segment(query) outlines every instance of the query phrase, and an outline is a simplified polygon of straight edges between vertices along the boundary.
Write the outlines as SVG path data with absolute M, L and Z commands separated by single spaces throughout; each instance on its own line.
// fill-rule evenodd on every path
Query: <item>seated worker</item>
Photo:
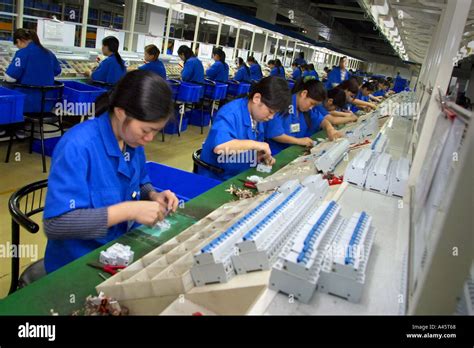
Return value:
M 144 70 L 149 70 L 156 73 L 164 79 L 166 79 L 166 70 L 163 62 L 159 59 L 160 51 L 157 46 L 152 44 L 146 46 L 144 52 L 144 57 L 146 64 L 142 65 L 137 69 Z
M 214 62 L 206 71 L 206 77 L 211 80 L 221 82 L 227 82 L 229 77 L 229 66 L 225 61 L 226 57 L 225 52 L 220 48 L 214 48 L 212 55 Z
M 285 71 L 280 60 L 278 59 L 274 59 L 276 60 L 271 60 L 267 63 L 270 69 L 271 69 L 270 74 L 270 76 L 276 76 L 285 79 Z
M 312 63 L 307 65 L 307 70 L 306 70 L 304 75 L 302 76 L 306 77 L 309 76 L 313 77 L 317 80 L 319 80 L 319 77 L 314 67 L 314 63 L 313 65 Z
M 293 62 L 292 65 L 293 72 L 292 73 L 292 79 L 294 80 L 298 80 L 302 75 L 302 70 L 300 66 L 298 66 L 296 62 Z
M 190 47 L 186 46 L 187 45 L 183 45 L 179 47 L 177 52 L 179 57 L 183 60 L 184 64 L 181 74 L 182 81 L 204 84 L 204 70 L 202 62 L 195 56 Z
M 250 83 L 251 79 L 250 68 L 245 64 L 244 60 L 240 57 L 239 56 L 236 60 L 236 64 L 238 65 L 238 69 L 236 73 L 235 72 L 234 80 L 241 82 Z
M 350 78 L 349 73 L 346 68 L 347 60 L 347 58 L 348 57 L 344 56 L 340 58 L 338 67 L 333 66 L 333 68 L 328 75 L 326 85 L 326 89 L 328 90 L 338 85 L 347 80 Z
M 357 121 L 358 118 L 353 113 L 347 112 L 342 112 L 337 110 L 343 110 L 346 105 L 346 96 L 345 92 L 341 89 L 337 88 L 333 88 L 327 92 L 327 99 L 322 103 L 316 106 L 313 110 L 319 113 L 319 117 L 323 117 L 333 125 L 339 125 L 343 124 Z
M 385 83 L 384 85 L 385 79 L 383 78 L 378 78 L 376 81 L 377 89 L 372 95 L 375 97 L 385 97 L 386 92 L 385 89 Z
M 358 112 L 361 109 L 368 110 L 377 108 L 375 104 L 370 102 L 369 101 L 371 93 L 373 93 L 375 89 L 375 85 L 372 81 L 368 81 L 363 84 L 360 88 L 358 93 L 352 101 L 351 111 L 354 113 Z
M 199 174 L 221 180 L 226 180 L 252 167 L 263 161 L 266 165 L 271 165 L 275 162 L 268 143 L 263 142 L 264 136 L 263 122 L 271 120 L 275 113 L 287 111 L 291 101 L 291 93 L 285 80 L 275 77 L 267 77 L 252 86 L 249 97 L 241 98 L 229 102 L 219 109 L 203 146 L 200 158 L 205 162 L 224 171 L 221 175 L 200 167 Z
M 263 77 L 261 66 L 258 64 L 253 56 L 248 56 L 247 61 L 247 62 L 249 65 L 250 72 L 252 81 L 260 81 Z
M 276 154 L 291 145 L 299 145 L 309 148 L 313 146 L 313 140 L 309 137 L 319 130 L 321 126 L 326 129 L 330 140 L 338 137 L 337 131 L 332 126 L 329 122 L 325 122 L 323 118 L 312 118 L 311 112 L 314 107 L 322 102 L 326 99 L 326 92 L 322 83 L 314 79 L 310 79 L 305 82 L 301 80 L 294 87 L 291 106 L 287 111 L 278 114 L 271 120 L 265 124 L 265 139 L 269 143 L 272 154 Z
M 5 73 L 5 82 L 15 82 L 20 84 L 36 86 L 50 86 L 54 85 L 55 76 L 61 75 L 61 68 L 59 62 L 55 55 L 41 44 L 36 32 L 28 29 L 21 28 L 14 31 L 13 38 L 13 42 L 18 49 L 13 58 Z M 16 90 L 26 95 L 24 106 L 24 112 L 41 112 L 42 93 L 39 91 L 19 88 Z M 47 102 L 45 110 L 50 111 L 54 106 L 55 102 Z M 49 92 L 45 95 L 49 98 Z
M 102 39 L 102 52 L 107 58 L 100 62 L 98 66 L 92 71 L 85 72 L 93 81 L 97 81 L 106 83 L 111 84 L 115 84 L 126 74 L 126 70 L 125 63 L 122 59 L 118 51 L 119 49 L 119 40 L 115 37 L 109 36 Z
M 48 240 L 44 261 L 46 271 L 49 273 L 119 237 L 134 227 L 136 223 L 151 226 L 164 219 L 167 213 L 177 211 L 178 199 L 171 191 L 155 192 L 146 169 L 146 160 L 143 146 L 152 141 L 154 137 L 165 125 L 173 114 L 172 94 L 167 82 L 158 75 L 149 71 L 135 70 L 127 74 L 119 82 L 114 89 L 100 96 L 96 102 L 96 114 L 100 116 L 77 125 L 67 131 L 54 149 L 44 210 L 44 229 Z
M 295 59 L 295 62 L 297 65 L 298 66 L 306 65 L 307 63 L 305 59 L 304 58 L 304 52 L 301 51 L 300 53 L 299 51 L 298 58 Z

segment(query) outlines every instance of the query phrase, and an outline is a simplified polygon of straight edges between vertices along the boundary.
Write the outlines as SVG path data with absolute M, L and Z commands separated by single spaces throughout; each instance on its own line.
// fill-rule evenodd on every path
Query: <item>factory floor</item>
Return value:
M 42 173 L 41 157 L 38 153 L 28 154 L 28 139 L 19 142 L 15 142 L 9 163 L 4 163 L 4 157 L 6 153 L 8 142 L 0 142 L 0 244 L 0 251 L 5 250 L 11 240 L 11 219 L 8 208 L 8 201 L 12 193 L 21 187 L 33 182 L 48 178 L 48 173 Z M 207 135 L 208 128 L 204 128 L 204 134 L 200 134 L 200 127 L 188 126 L 187 130 L 179 137 L 175 135 L 165 135 L 165 142 L 161 142 L 161 134 L 158 134 L 154 141 L 145 147 L 147 160 L 157 162 L 187 171 L 192 171 L 192 153 L 197 149 L 202 147 L 202 143 Z M 22 229 L 20 233 L 21 244 L 35 246 L 32 252 L 37 252 L 38 258 L 43 258 L 46 244 L 46 238 L 42 230 L 41 216 L 37 216 L 33 219 L 40 224 L 41 230 L 36 234 L 31 234 Z M 0 255 L 0 299 L 7 295 L 10 283 L 10 258 L 3 251 Z M 21 259 L 21 270 L 25 269 L 30 262 L 30 258 Z M 20 153 L 20 161 L 15 161 L 15 153 Z M 47 169 L 50 164 L 49 156 L 47 162 Z

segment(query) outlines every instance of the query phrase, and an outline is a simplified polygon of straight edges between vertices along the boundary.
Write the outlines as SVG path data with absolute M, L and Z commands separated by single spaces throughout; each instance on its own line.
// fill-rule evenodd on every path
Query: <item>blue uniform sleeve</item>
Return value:
M 332 69 L 328 76 L 328 78 L 326 84 L 326 89 L 328 89 L 328 90 L 333 88 L 332 84 L 335 83 L 337 83 L 337 74 L 340 74 L 337 69 Z
M 234 80 L 239 81 L 243 81 L 244 79 L 244 73 L 243 68 L 239 68 L 236 73 L 234 77 Z
M 149 177 L 148 172 L 146 166 L 146 159 L 145 152 L 143 147 L 140 147 L 136 148 L 136 153 L 139 157 L 140 169 L 140 186 L 145 185 L 143 184 L 151 183 L 151 179 Z
M 285 134 L 285 130 L 283 126 L 283 118 L 281 114 L 278 114 L 273 117 L 273 119 L 265 123 L 265 138 L 268 139 L 272 139 L 275 137 Z
M 59 62 L 56 56 L 51 52 L 52 60 L 53 58 L 54 75 L 56 76 L 60 75 L 62 70 Z
M 16 52 L 14 57 L 12 61 L 8 67 L 5 73 L 9 76 L 17 80 L 20 80 L 25 70 L 26 65 L 27 61 L 27 56 L 20 50 Z
M 92 74 L 91 76 L 92 80 L 106 82 L 107 76 L 109 72 L 109 65 L 106 59 L 104 62 L 103 60 Z
M 56 217 L 73 210 L 91 207 L 89 186 L 86 180 L 89 174 L 89 167 L 87 159 L 87 154 L 81 147 L 79 141 L 73 141 L 65 136 L 58 144 L 55 149 L 52 160 L 51 170 L 48 180 L 48 189 L 45 203 L 44 216 L 45 219 Z
M 220 63 L 216 62 L 210 66 L 206 71 L 206 76 L 210 79 L 212 80 L 216 79 L 216 78 L 219 73 L 219 64 Z
M 167 76 L 166 71 L 166 69 L 163 63 L 163 62 L 160 61 L 158 62 L 159 66 L 159 74 L 162 78 L 166 80 Z
M 184 65 L 181 75 L 183 81 L 190 81 L 193 73 L 193 66 L 191 61 L 187 61 Z
M 321 123 L 324 119 L 326 117 L 326 113 L 322 111 L 323 110 L 317 108 L 313 108 L 310 113 L 311 119 L 311 123 L 312 127 L 308 130 L 309 132 L 308 136 L 310 136 L 319 131 L 321 127 Z
M 216 119 L 212 126 L 206 141 L 210 147 L 213 149 L 218 146 L 229 141 L 238 139 L 235 127 L 233 121 L 235 118 L 233 114 L 235 111 L 226 109 L 228 111 L 224 114 L 218 112 Z

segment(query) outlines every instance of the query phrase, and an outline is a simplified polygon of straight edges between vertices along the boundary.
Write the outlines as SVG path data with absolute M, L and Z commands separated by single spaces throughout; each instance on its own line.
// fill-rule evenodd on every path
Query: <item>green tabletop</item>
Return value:
M 304 153 L 304 148 L 297 146 L 291 146 L 275 156 L 276 162 L 270 174 L 257 172 L 254 168 L 248 170 L 228 180 L 195 198 L 185 203 L 183 208 L 169 218 L 171 225 L 170 229 L 160 234 L 144 226 L 126 233 L 119 238 L 104 246 L 91 252 L 20 290 L 0 301 L 0 315 L 50 315 L 51 308 L 61 315 L 69 315 L 74 311 L 82 308 L 86 297 L 96 294 L 95 287 L 104 280 L 98 274 L 110 275 L 88 266 L 87 262 L 98 261 L 100 252 L 116 242 L 129 245 L 135 254 L 135 261 L 163 243 L 177 235 L 191 225 L 226 203 L 237 198 L 225 191 L 232 184 L 242 188 L 243 183 L 238 179 L 243 179 L 250 175 L 258 175 L 264 177 L 270 175 Z M 321 131 L 312 137 L 326 138 L 325 132 Z

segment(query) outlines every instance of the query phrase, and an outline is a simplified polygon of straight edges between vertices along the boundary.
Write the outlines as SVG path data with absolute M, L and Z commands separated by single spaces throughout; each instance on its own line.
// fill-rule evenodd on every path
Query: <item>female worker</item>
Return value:
M 310 76 L 316 79 L 317 80 L 319 80 L 319 76 L 316 70 L 315 71 L 314 63 L 313 65 L 312 63 L 307 65 L 308 68 L 307 75 L 304 77 L 309 76 Z
M 293 68 L 292 75 L 292 79 L 295 80 L 299 79 L 302 75 L 302 70 L 300 66 L 295 62 L 292 63 L 292 70 Z
M 346 96 L 345 92 L 341 89 L 337 88 L 333 88 L 327 92 L 327 99 L 322 103 L 316 106 L 313 110 L 321 117 L 328 121 L 333 125 L 339 125 L 343 124 L 357 121 L 357 116 L 351 113 L 337 111 L 343 109 L 346 105 Z
M 262 122 L 270 121 L 275 113 L 286 111 L 291 103 L 291 95 L 286 81 L 275 77 L 267 77 L 255 84 L 252 88 L 248 97 L 237 99 L 223 106 L 218 111 L 207 138 L 203 145 L 201 156 L 201 160 L 213 166 L 221 169 L 224 173 L 218 174 L 199 167 L 199 173 L 211 177 L 221 180 L 226 180 L 246 170 L 262 161 L 271 166 L 274 162 L 269 145 L 263 141 L 264 131 Z
M 14 43 L 18 48 L 12 61 L 5 72 L 5 80 L 8 82 L 15 82 L 21 84 L 37 86 L 50 86 L 54 85 L 54 78 L 61 73 L 61 68 L 55 55 L 49 50 L 42 46 L 35 31 L 21 28 L 14 31 L 13 39 Z M 17 89 L 26 95 L 24 109 L 25 112 L 41 112 L 41 91 L 36 91 L 29 89 Z M 46 103 L 45 111 L 50 111 L 54 105 L 53 101 L 51 104 Z M 45 96 L 49 97 L 48 92 Z
M 359 111 L 361 107 L 362 108 L 367 110 L 374 109 L 376 108 L 376 104 L 369 102 L 370 98 L 370 95 L 374 92 L 375 88 L 375 84 L 372 82 L 368 81 L 361 86 L 358 93 L 352 101 L 351 111 L 355 113 Z
M 168 121 L 173 112 L 171 91 L 166 82 L 158 75 L 149 71 L 136 70 L 128 73 L 116 86 L 114 90 L 100 96 L 96 102 L 96 115 L 102 115 L 73 127 L 62 138 L 54 150 L 44 211 L 44 227 L 48 240 L 45 255 L 45 269 L 50 272 L 99 247 L 119 237 L 134 226 L 134 222 L 152 226 L 158 221 L 163 220 L 166 214 L 176 210 L 178 203 L 176 196 L 171 191 L 155 192 L 150 182 L 145 165 L 146 160 L 143 146 L 152 141 L 154 137 Z
M 239 56 L 236 60 L 236 64 L 238 65 L 238 69 L 236 73 L 235 72 L 234 80 L 241 82 L 250 83 L 251 79 L 250 68 L 245 64 L 244 60 L 240 57 Z
M 249 56 L 247 59 L 247 64 L 248 62 L 249 66 L 251 78 L 252 81 L 260 81 L 263 77 L 261 66 L 258 64 L 253 56 Z
M 183 45 L 178 48 L 178 54 L 180 58 L 184 61 L 183 69 L 181 73 L 181 77 L 183 81 L 198 83 L 204 83 L 204 69 L 201 61 L 195 56 L 190 47 Z
M 109 84 L 116 84 L 126 73 L 126 69 L 125 64 L 120 55 L 118 51 L 119 49 L 119 40 L 115 37 L 109 36 L 102 39 L 102 52 L 107 58 L 100 62 L 98 66 L 91 72 L 87 72 L 86 74 L 91 77 L 92 80 L 102 82 Z
M 340 58 L 338 67 L 333 67 L 333 68 L 328 75 L 327 81 L 326 84 L 326 89 L 329 90 L 350 78 L 349 73 L 346 69 L 347 58 L 348 57 L 344 56 Z
M 322 83 L 314 79 L 311 79 L 305 82 L 300 80 L 294 87 L 291 107 L 283 113 L 279 113 L 271 120 L 265 124 L 265 137 L 270 146 L 272 154 L 276 154 L 291 145 L 301 145 L 309 148 L 313 146 L 313 140 L 309 137 L 319 130 L 321 126 L 326 129 L 330 141 L 339 136 L 336 131 L 329 122 L 323 122 L 323 119 L 317 118 L 312 118 L 311 111 L 315 106 L 323 102 L 326 98 L 326 92 Z
M 225 61 L 226 57 L 225 52 L 220 48 L 214 48 L 212 55 L 214 62 L 206 71 L 206 77 L 214 81 L 223 82 L 227 82 L 229 77 L 229 66 Z
M 270 74 L 270 76 L 275 76 L 280 77 L 284 79 L 285 77 L 285 71 L 280 60 L 278 59 L 274 59 L 276 60 L 270 60 L 268 63 L 269 68 L 271 69 Z
M 156 73 L 164 79 L 166 79 L 166 70 L 163 62 L 159 59 L 160 51 L 157 46 L 152 44 L 145 46 L 144 57 L 146 64 L 142 65 L 137 69 L 144 70 L 149 70 Z

